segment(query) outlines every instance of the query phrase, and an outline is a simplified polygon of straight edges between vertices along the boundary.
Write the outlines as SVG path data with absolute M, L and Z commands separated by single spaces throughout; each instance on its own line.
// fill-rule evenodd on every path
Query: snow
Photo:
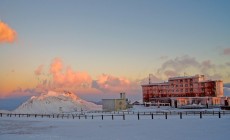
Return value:
M 0 139 L 9 140 L 39 140 L 58 139 L 73 140 L 77 139 L 84 140 L 127 140 L 131 139 L 133 140 L 150 139 L 163 140 L 167 139 L 174 140 L 193 140 L 206 139 L 210 140 L 229 139 L 230 120 L 230 116 L 226 115 L 219 118 L 216 116 L 205 116 L 201 119 L 197 116 L 188 116 L 181 119 L 177 116 L 169 116 L 167 120 L 162 116 L 158 116 L 153 119 L 147 118 L 141 118 L 139 121 L 135 115 L 127 115 L 126 120 L 122 120 L 122 118 L 117 115 L 113 121 L 110 117 L 105 117 L 104 121 L 99 118 L 78 119 L 56 118 L 32 118 L 22 117 L 0 117 Z
M 219 118 L 217 114 L 203 114 L 202 119 L 201 119 L 199 114 L 184 114 L 181 120 L 177 112 L 191 111 L 220 111 L 220 108 L 206 109 L 177 109 L 166 106 L 162 106 L 159 108 L 155 106 L 146 107 L 139 105 L 125 111 L 125 120 L 123 120 L 122 113 L 115 112 L 114 116 L 114 120 L 112 120 L 111 112 L 95 112 L 92 110 L 98 110 L 102 107 L 83 100 L 71 93 L 67 92 L 59 93 L 50 91 L 52 92 L 45 93 L 39 96 L 35 96 L 24 103 L 13 112 L 4 111 L 0 111 L 2 113 L 39 113 L 47 114 L 60 113 L 65 113 L 65 115 L 72 114 L 67 118 L 58 117 L 38 116 L 36 117 L 32 115 L 29 117 L 26 115 L 20 117 L 15 115 L 9 116 L 5 114 L 0 118 L 0 140 L 38 140 L 42 139 L 44 140 L 57 139 L 73 140 L 77 139 L 84 140 L 142 140 L 154 139 L 159 140 L 163 140 L 167 139 L 172 140 L 195 140 L 206 139 L 210 140 L 229 139 L 230 121 L 230 112 L 227 112 Z M 168 113 L 167 119 L 165 119 L 165 115 L 154 115 L 154 119 L 151 118 L 151 115 L 143 115 L 143 112 L 147 114 L 150 112 L 176 112 L 173 116 Z M 76 116 L 73 119 L 72 113 L 76 115 L 82 114 L 80 118 Z M 142 113 L 140 116 L 140 120 L 138 120 L 137 112 Z M 80 112 L 75 111 L 83 108 L 84 110 Z M 86 118 L 84 117 L 84 113 L 89 116 Z M 60 107 L 62 107 L 62 112 L 60 112 Z M 127 111 L 131 111 L 128 115 Z M 95 117 L 92 119 L 91 115 Z
M 99 105 L 93 104 L 95 103 L 88 102 L 80 98 L 74 94 L 69 92 L 60 92 L 49 91 L 48 93 L 44 93 L 39 96 L 34 96 L 32 97 L 21 105 L 15 110 L 14 109 L 13 113 L 24 113 L 24 114 L 28 113 L 33 114 L 33 113 L 42 114 L 63 113 L 74 112 L 84 110 L 101 110 L 102 107 Z

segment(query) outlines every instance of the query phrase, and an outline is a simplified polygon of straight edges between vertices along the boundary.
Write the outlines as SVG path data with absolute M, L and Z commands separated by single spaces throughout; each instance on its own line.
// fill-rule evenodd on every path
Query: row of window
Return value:
M 179 79 L 181 80 L 170 80 L 173 82 L 178 82 L 182 83 L 183 81 L 186 82 L 193 82 L 193 79 L 183 79 L 185 80 Z

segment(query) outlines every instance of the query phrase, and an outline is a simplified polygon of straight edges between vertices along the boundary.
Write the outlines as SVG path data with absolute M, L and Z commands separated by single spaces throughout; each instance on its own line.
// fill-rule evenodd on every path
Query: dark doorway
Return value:
M 175 108 L 177 108 L 177 100 L 175 100 L 174 103 Z

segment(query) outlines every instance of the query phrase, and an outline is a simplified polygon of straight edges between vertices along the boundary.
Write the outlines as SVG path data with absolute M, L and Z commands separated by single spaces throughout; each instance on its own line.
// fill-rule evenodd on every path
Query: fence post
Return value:
M 165 119 L 167 119 L 167 111 L 165 114 Z
M 221 114 L 219 110 L 219 118 L 221 118 Z
M 180 119 L 182 119 L 182 112 L 180 112 Z
M 153 120 L 153 114 L 152 112 L 151 117 Z
M 93 116 L 92 114 L 92 118 L 93 120 Z
M 214 110 L 213 112 L 213 117 L 214 115 Z
M 2 117 L 2 113 L 0 113 L 1 118 Z
M 125 120 L 125 114 L 123 114 L 123 120 Z
M 103 119 L 103 114 L 102 116 L 102 121 Z
M 139 112 L 138 112 L 137 116 L 138 114 L 138 121 L 140 119 Z
M 202 117 L 202 112 L 200 112 L 200 120 Z
M 112 120 L 114 120 L 114 117 L 112 113 Z

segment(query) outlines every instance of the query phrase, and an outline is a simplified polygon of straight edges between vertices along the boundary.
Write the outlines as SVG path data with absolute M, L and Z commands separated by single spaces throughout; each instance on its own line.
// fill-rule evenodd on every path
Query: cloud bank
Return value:
M 177 57 L 173 59 L 168 60 L 164 62 L 154 75 L 160 79 L 168 79 L 168 78 L 173 76 L 188 75 L 203 74 L 207 76 L 208 78 L 213 79 L 219 79 L 230 80 L 230 76 L 229 67 L 228 63 L 216 65 L 217 64 L 213 64 L 211 60 L 205 60 L 200 62 L 193 57 L 186 55 L 185 56 Z

